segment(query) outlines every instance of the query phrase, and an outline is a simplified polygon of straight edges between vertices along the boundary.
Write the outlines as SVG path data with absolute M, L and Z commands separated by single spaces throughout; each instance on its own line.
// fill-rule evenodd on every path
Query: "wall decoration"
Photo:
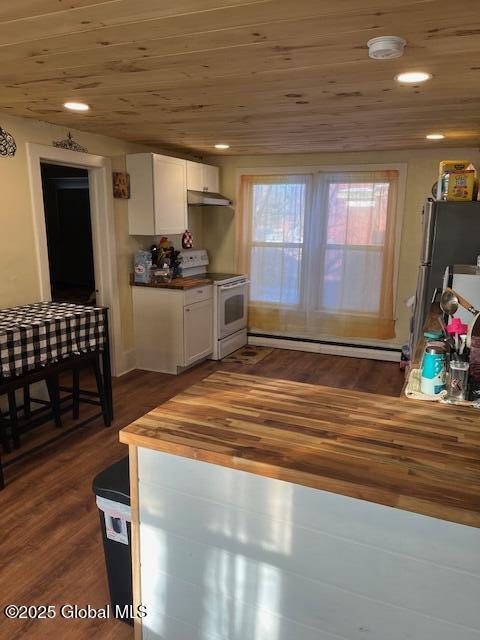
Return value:
M 13 137 L 10 133 L 6 131 L 0 126 L 0 157 L 12 157 L 15 155 L 17 147 L 15 141 Z
M 130 177 L 128 173 L 124 172 L 113 172 L 113 194 L 115 198 L 130 199 Z
M 79 152 L 88 153 L 87 148 L 82 146 L 73 140 L 71 132 L 69 131 L 66 139 L 58 140 L 52 142 L 53 146 L 60 148 Z

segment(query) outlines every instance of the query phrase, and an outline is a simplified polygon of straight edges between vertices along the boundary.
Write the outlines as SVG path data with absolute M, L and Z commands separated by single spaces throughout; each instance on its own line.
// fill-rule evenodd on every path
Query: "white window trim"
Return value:
M 408 163 L 383 163 L 379 164 L 357 164 L 335 165 L 314 165 L 263 167 L 242 167 L 236 169 L 236 185 L 237 203 L 239 200 L 242 175 L 279 175 L 310 174 L 338 172 L 371 171 L 383 171 L 394 170 L 398 171 L 399 177 L 396 209 L 394 271 L 393 296 L 394 306 L 394 317 L 397 321 L 398 301 L 398 284 L 400 264 L 400 255 L 404 216 L 406 187 Z

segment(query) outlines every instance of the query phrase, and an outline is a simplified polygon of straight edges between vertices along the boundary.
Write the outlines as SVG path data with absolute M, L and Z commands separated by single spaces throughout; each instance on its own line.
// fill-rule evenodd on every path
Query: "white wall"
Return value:
M 33 218 L 26 152 L 26 142 L 51 145 L 53 140 L 64 139 L 69 129 L 36 120 L 0 115 L 0 126 L 14 136 L 17 146 L 16 155 L 11 158 L 0 157 L 0 183 L 2 191 L 2 201 L 0 207 L 0 269 L 2 276 L 0 280 L 0 308 L 30 303 L 40 300 L 40 296 L 34 240 Z M 133 326 L 133 314 L 129 276 L 132 270 L 133 253 L 140 248 L 148 247 L 156 238 L 133 237 L 128 234 L 128 200 L 114 199 L 115 228 L 120 305 L 122 348 L 128 362 L 134 349 Z M 125 154 L 156 150 L 117 139 L 78 131 L 71 128 L 74 139 L 91 153 L 112 158 L 113 171 L 126 171 Z M 189 217 L 197 244 L 201 241 L 201 212 L 193 212 Z M 179 244 L 181 237 L 174 239 Z M 73 125 L 75 120 L 72 114 Z
M 14 136 L 17 146 L 16 155 L 12 158 L 0 158 L 0 183 L 2 187 L 2 202 L 0 210 L 0 267 L 2 275 L 0 282 L 0 308 L 39 301 L 40 294 L 34 243 L 33 218 L 26 152 L 26 142 L 52 145 L 52 140 L 65 139 L 68 129 L 39 121 L 0 115 L 0 125 Z M 122 346 L 125 352 L 133 349 L 133 327 L 131 297 L 128 278 L 132 268 L 131 258 L 139 243 L 128 235 L 127 212 L 127 200 L 114 199 L 114 206 L 121 319 Z M 111 157 L 114 171 L 125 171 L 125 153 L 144 151 L 144 147 L 107 137 L 72 130 L 74 139 L 91 153 Z

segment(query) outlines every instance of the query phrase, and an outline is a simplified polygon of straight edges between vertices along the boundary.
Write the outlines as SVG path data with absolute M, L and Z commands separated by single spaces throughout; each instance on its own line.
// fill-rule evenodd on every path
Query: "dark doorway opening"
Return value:
M 88 170 L 72 167 L 41 163 L 41 169 L 47 240 L 52 301 L 82 304 L 95 304 L 95 281 Z

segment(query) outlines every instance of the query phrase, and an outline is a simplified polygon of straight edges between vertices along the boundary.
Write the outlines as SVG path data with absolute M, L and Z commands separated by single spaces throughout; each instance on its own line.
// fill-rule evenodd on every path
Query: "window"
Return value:
M 381 296 L 383 255 L 387 222 L 388 202 L 390 183 L 385 181 L 379 182 L 350 182 L 348 176 L 340 175 L 333 177 L 325 177 L 327 184 L 325 201 L 319 203 L 326 216 L 326 241 L 322 252 L 324 256 L 323 277 L 321 281 L 320 308 L 328 311 L 369 313 L 377 314 L 380 308 Z M 359 179 L 353 176 L 350 180 Z
M 238 268 L 249 273 L 251 281 L 249 316 L 249 328 L 301 337 L 340 336 L 385 338 L 394 336 L 393 303 L 393 281 L 395 254 L 395 217 L 398 171 L 321 172 L 316 175 L 289 175 L 243 176 L 242 182 L 237 250 Z
M 250 266 L 251 282 L 251 299 L 260 302 L 290 306 L 300 304 L 302 262 L 304 253 L 304 227 L 308 180 L 306 176 L 279 177 L 277 182 L 256 182 L 252 187 L 252 233 Z

